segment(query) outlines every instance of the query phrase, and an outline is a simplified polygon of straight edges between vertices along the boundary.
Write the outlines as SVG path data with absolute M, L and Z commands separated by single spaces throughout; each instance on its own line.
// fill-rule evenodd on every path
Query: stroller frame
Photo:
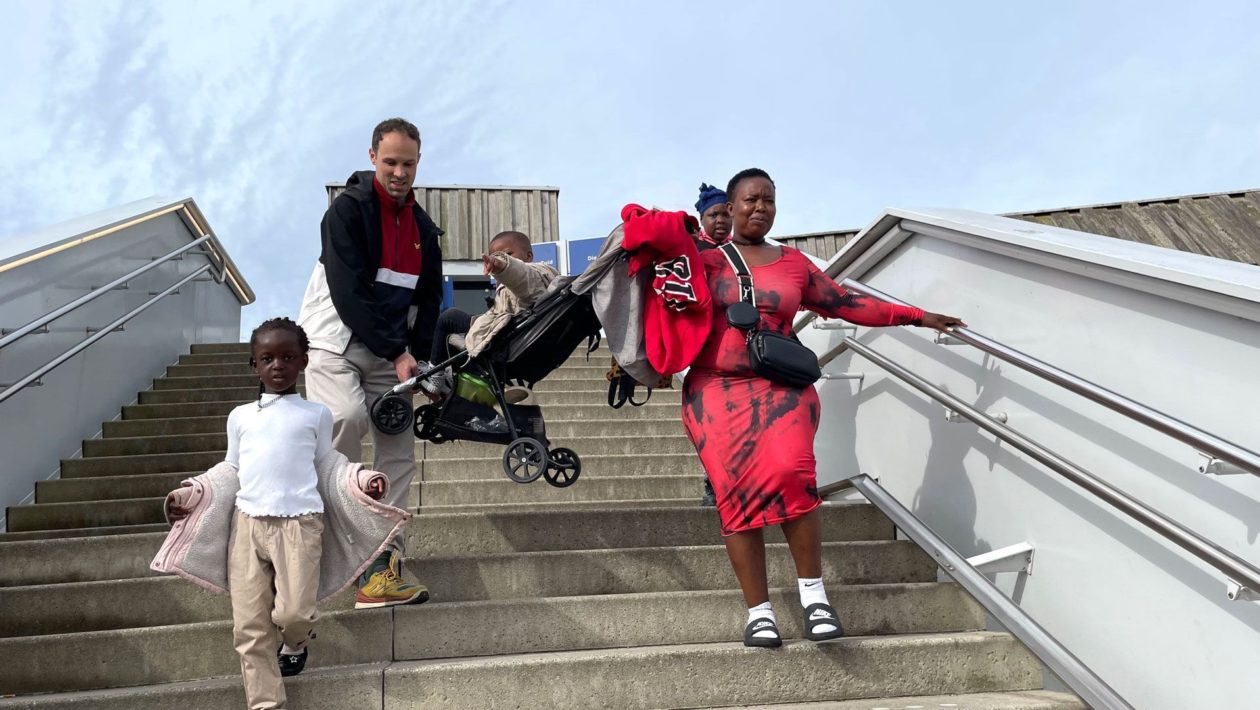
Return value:
M 569 312 L 563 306 L 574 303 L 569 299 L 587 299 L 585 295 L 575 294 L 567 284 L 538 301 L 533 307 L 513 317 L 508 326 L 495 335 L 489 347 L 473 358 L 463 350 L 381 394 L 370 406 L 370 417 L 377 429 L 386 434 L 399 434 L 411 428 L 417 438 L 439 445 L 448 441 L 461 440 L 506 444 L 501 464 L 506 475 L 517 483 L 530 483 L 542 477 L 553 487 L 566 487 L 576 482 L 581 472 L 581 460 L 577 453 L 565 447 L 551 449 L 540 410 L 533 405 L 515 405 L 507 402 L 504 384 L 514 379 L 532 387 L 558 365 L 547 367 L 553 360 L 563 362 L 578 346 L 573 342 L 559 358 L 551 356 L 539 363 L 531 361 L 521 365 L 526 376 L 509 378 L 512 342 L 516 336 L 528 336 L 534 328 L 549 328 Z M 412 410 L 412 397 L 423 383 L 448 367 L 458 374 L 472 367 L 489 380 L 491 390 L 507 428 L 507 432 L 479 431 L 452 420 L 453 408 L 463 408 L 467 413 L 481 406 L 485 412 L 494 409 L 459 398 L 453 390 L 441 404 L 424 404 Z M 574 334 L 588 341 L 587 353 L 599 346 L 598 321 L 592 316 L 596 329 L 590 334 L 581 329 L 564 331 L 565 339 L 570 342 Z M 520 356 L 542 340 L 536 333 L 516 354 Z M 531 426 L 521 426 L 524 416 L 532 419 Z M 565 340 L 556 344 L 557 352 L 565 347 Z

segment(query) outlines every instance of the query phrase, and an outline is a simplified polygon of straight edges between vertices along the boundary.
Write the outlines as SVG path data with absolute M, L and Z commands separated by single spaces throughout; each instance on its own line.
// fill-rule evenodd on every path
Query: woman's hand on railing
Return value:
M 919 323 L 920 327 L 932 328 L 944 332 L 948 332 L 959 327 L 967 327 L 966 323 L 960 318 L 936 313 L 925 312 Z

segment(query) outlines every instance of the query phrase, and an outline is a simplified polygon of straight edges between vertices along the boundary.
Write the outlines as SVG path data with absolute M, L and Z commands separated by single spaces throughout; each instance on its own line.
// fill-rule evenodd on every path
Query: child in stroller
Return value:
M 373 424 L 384 433 L 401 433 L 411 426 L 418 438 L 435 443 L 458 440 L 505 444 L 502 462 L 505 474 L 514 481 L 527 484 L 541 477 L 557 488 L 574 484 L 582 471 L 578 453 L 566 448 L 550 448 L 540 407 L 509 402 L 507 386 L 517 383 L 531 388 L 558 367 L 585 341 L 588 355 L 600 346 L 602 326 L 614 356 L 624 371 L 645 388 L 653 388 L 663 376 L 647 363 L 642 335 L 643 302 L 650 297 L 651 270 L 643 270 L 633 276 L 627 272 L 627 253 L 622 249 L 623 227 L 619 226 L 610 233 L 598 257 L 576 278 L 559 276 L 527 309 L 515 314 L 479 348 L 464 349 L 458 335 L 444 342 L 453 345 L 450 356 L 377 398 L 370 407 Z M 448 366 L 455 372 L 450 394 L 440 402 L 412 409 L 412 396 L 434 377 L 445 377 Z
M 533 263 L 529 239 L 519 232 L 504 232 L 493 238 L 483 259 L 486 274 L 497 276 L 500 282 L 491 310 L 475 319 L 454 308 L 444 312 L 438 323 L 430 367 L 376 399 L 370 410 L 375 427 L 386 433 L 400 433 L 412 426 L 418 438 L 435 443 L 458 440 L 505 444 L 503 471 L 514 481 L 527 484 L 542 476 L 552 486 L 565 487 L 575 483 L 581 471 L 580 457 L 568 448 L 550 448 L 540 407 L 520 402 L 508 385 L 530 387 L 564 361 L 582 340 L 597 344 L 600 327 L 588 301 L 555 283 L 557 274 L 549 265 Z M 411 411 L 411 392 L 422 391 L 435 402 Z

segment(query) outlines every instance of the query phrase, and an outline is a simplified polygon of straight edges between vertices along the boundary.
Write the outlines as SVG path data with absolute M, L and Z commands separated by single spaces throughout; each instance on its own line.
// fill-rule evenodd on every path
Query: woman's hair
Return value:
M 773 188 L 774 182 L 766 171 L 759 168 L 749 168 L 740 171 L 733 176 L 728 183 L 726 193 L 728 199 L 733 201 L 736 190 L 741 182 L 749 179 L 758 178 L 763 178 L 770 182 Z
M 264 333 L 276 330 L 285 331 L 293 334 L 297 340 L 301 351 L 306 354 L 310 348 L 309 339 L 303 328 L 287 317 L 279 317 L 266 320 L 252 331 L 250 339 L 250 365 L 254 367 L 255 361 L 254 355 L 259 337 Z M 259 386 L 259 401 L 265 392 L 265 386 L 260 377 Z

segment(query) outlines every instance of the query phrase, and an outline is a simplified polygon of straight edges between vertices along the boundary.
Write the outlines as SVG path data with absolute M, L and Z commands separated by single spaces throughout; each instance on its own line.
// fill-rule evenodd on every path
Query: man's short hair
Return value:
M 413 140 L 420 144 L 420 134 L 418 128 L 413 124 L 402 118 L 395 117 L 383 121 L 376 126 L 372 134 L 371 149 L 375 152 L 379 149 L 379 145 L 384 135 L 395 132 L 402 133 Z

